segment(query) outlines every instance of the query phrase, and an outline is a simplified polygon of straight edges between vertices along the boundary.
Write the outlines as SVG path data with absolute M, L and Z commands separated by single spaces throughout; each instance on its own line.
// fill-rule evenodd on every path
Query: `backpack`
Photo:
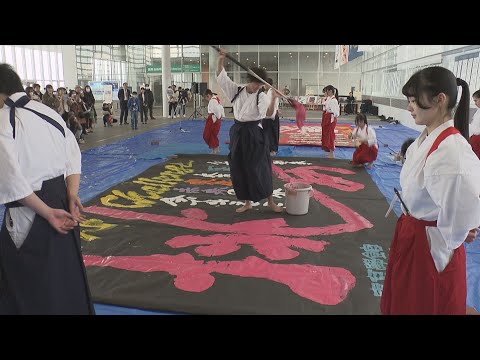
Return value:
M 231 101 L 232 104 L 236 99 L 240 93 L 245 87 L 241 87 L 239 86 L 237 90 L 238 90 L 236 94 Z M 258 107 L 259 101 L 259 94 L 264 91 L 260 88 L 257 93 L 256 99 L 256 103 Z

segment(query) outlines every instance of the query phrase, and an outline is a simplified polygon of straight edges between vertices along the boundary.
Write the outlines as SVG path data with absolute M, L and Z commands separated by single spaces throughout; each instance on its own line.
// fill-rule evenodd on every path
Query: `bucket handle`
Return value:
M 296 196 L 298 192 L 297 191 L 296 189 L 292 188 L 292 187 L 291 183 L 287 183 L 289 184 L 285 184 L 286 194 L 287 195 Z M 309 197 L 313 197 L 314 194 L 313 189 L 310 189 L 308 192 Z

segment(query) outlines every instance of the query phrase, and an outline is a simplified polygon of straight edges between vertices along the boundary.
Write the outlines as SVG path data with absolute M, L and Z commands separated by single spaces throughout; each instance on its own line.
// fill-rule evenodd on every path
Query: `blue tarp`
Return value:
M 105 145 L 85 151 L 82 155 L 82 176 L 80 190 L 80 197 L 84 203 L 116 184 L 129 179 L 141 173 L 153 165 L 166 161 L 169 156 L 176 154 L 189 154 L 208 153 L 209 149 L 203 141 L 202 137 L 204 121 L 198 120 L 191 120 L 170 125 L 125 139 L 112 144 Z M 402 142 L 409 137 L 417 137 L 419 133 L 405 126 L 385 123 L 369 125 L 376 130 L 379 147 L 379 153 L 374 168 L 366 169 L 389 203 L 394 196 L 393 187 L 400 189 L 399 177 L 401 165 L 393 161 L 392 152 L 399 152 Z M 471 244 L 466 244 L 467 259 L 468 304 L 480 311 L 480 243 L 478 239 Z M 308 146 L 280 146 L 278 156 L 307 157 L 325 157 L 326 153 L 318 147 Z M 96 304 L 97 314 L 164 314 L 159 313 L 113 306 Z M 232 120 L 224 120 L 219 134 L 220 144 L 220 154 L 226 155 L 228 151 L 227 139 Z M 341 159 L 352 159 L 354 148 L 336 148 L 335 157 Z M 401 213 L 398 201 L 394 210 L 398 217 Z M 343 120 L 338 123 L 351 123 Z M 3 214 L 3 206 L 0 210 Z

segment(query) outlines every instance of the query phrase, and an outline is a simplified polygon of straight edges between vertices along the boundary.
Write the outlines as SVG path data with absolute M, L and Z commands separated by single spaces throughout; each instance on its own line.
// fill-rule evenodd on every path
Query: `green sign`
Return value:
M 196 64 L 183 64 L 183 72 L 200 72 L 200 64 L 198 63 Z
M 146 73 L 161 73 L 162 68 L 161 65 L 147 65 L 146 68 Z
M 146 74 L 155 73 L 161 74 L 162 72 L 162 68 L 161 64 L 157 64 L 159 65 L 147 65 L 146 68 Z M 183 67 L 183 72 L 200 72 L 200 64 L 184 64 Z M 174 73 L 180 73 L 182 72 L 182 68 L 181 64 L 172 64 L 171 67 L 171 72 Z

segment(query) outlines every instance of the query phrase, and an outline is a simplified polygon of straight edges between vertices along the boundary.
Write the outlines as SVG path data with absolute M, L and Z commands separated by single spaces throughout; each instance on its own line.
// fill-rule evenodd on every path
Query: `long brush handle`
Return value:
M 228 53 L 225 53 L 225 56 L 230 60 L 240 67 L 259 80 L 266 85 L 270 86 L 271 88 L 275 90 L 283 97 L 288 100 L 289 98 L 287 97 L 283 94 L 277 89 L 272 86 L 266 81 L 259 76 L 250 69 L 244 65 L 242 64 Z M 220 53 L 221 49 L 215 46 L 211 45 L 211 47 L 215 49 L 216 51 Z

